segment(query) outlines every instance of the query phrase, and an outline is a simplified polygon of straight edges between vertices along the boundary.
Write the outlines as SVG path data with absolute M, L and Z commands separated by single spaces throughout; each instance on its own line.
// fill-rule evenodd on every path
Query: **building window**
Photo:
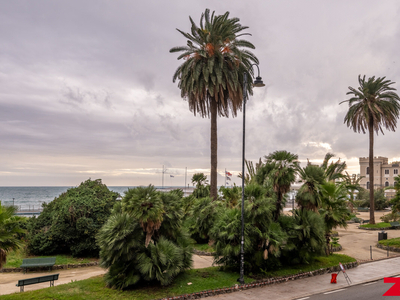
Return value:
M 385 175 L 389 174 L 389 170 L 385 170 Z
M 395 169 L 393 170 L 395 175 L 399 174 L 398 173 L 398 169 Z
M 370 182 L 367 182 L 366 188 L 369 189 L 370 187 Z
M 387 180 L 385 183 L 385 187 L 388 187 L 389 186 L 389 182 Z
M 367 167 L 366 170 L 366 175 L 369 175 L 369 167 Z

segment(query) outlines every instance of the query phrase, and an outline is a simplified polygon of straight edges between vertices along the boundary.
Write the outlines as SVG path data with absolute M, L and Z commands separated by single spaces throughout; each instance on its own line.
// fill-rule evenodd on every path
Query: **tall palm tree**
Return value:
M 238 37 L 249 33 L 239 33 L 249 27 L 240 25 L 238 18 L 229 18 L 229 12 L 218 16 L 206 9 L 200 19 L 200 26 L 196 25 L 190 16 L 191 33 L 186 33 L 177 29 L 187 40 L 187 46 L 173 47 L 169 52 L 184 52 L 177 58 L 186 60 L 178 68 L 173 76 L 173 82 L 179 81 L 178 86 L 181 90 L 181 97 L 188 100 L 190 111 L 203 117 L 211 117 L 211 197 L 217 199 L 217 116 L 229 117 L 230 112 L 233 117 L 237 115 L 237 111 L 242 109 L 243 95 L 242 87 L 244 72 L 250 78 L 253 72 L 251 65 L 258 62 L 257 58 L 249 51 L 242 48 L 256 49 L 253 44 Z M 250 81 L 246 87 L 247 92 L 252 93 L 252 85 Z
M 282 209 L 282 203 L 284 199 L 285 194 L 289 193 L 291 184 L 295 182 L 296 176 L 296 171 L 299 166 L 298 155 L 283 150 L 281 151 L 276 151 L 272 153 L 265 157 L 265 168 L 269 169 L 268 175 L 272 183 L 272 186 L 277 198 L 276 204 L 276 208 L 274 218 L 276 222 L 279 216 Z
M 7 255 L 10 251 L 19 249 L 24 244 L 18 239 L 17 235 L 20 233 L 24 233 L 25 231 L 19 227 L 19 219 L 13 218 L 15 211 L 17 210 L 15 206 L 2 206 L 0 200 L 0 271 L 6 262 Z
M 340 103 L 349 102 L 349 109 L 344 119 L 345 124 L 356 132 L 362 132 L 365 134 L 368 129 L 369 135 L 369 167 L 370 197 L 371 201 L 370 206 L 370 223 L 375 225 L 374 210 L 374 168 L 373 161 L 374 155 L 373 151 L 374 143 L 374 131 L 378 134 L 379 130 L 384 135 L 383 126 L 388 130 L 395 131 L 400 110 L 400 97 L 394 92 L 396 88 L 390 87 L 395 83 L 385 79 L 385 77 L 381 77 L 375 78 L 375 76 L 365 79 L 365 74 L 361 79 L 361 75 L 358 76 L 359 85 L 358 89 L 349 87 L 350 91 L 346 93 L 353 96 L 349 99 Z

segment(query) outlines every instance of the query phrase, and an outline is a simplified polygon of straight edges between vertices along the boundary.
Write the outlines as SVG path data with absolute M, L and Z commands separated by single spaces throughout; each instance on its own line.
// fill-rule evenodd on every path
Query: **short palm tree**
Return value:
M 309 210 L 316 211 L 320 208 L 322 204 L 321 193 L 321 185 L 325 183 L 326 174 L 323 168 L 319 166 L 308 164 L 306 167 L 302 168 L 299 166 L 297 170 L 302 185 L 299 189 L 296 195 L 296 201 L 301 209 L 302 210 Z
M 400 110 L 400 97 L 395 93 L 396 89 L 391 86 L 395 83 L 385 79 L 385 77 L 381 77 L 375 78 L 375 76 L 365 79 L 365 74 L 362 78 L 359 74 L 358 80 L 360 85 L 357 89 L 349 87 L 350 91 L 346 95 L 352 95 L 351 98 L 340 103 L 348 102 L 349 109 L 344 119 L 345 124 L 356 132 L 361 132 L 366 133 L 367 129 L 369 133 L 369 175 L 370 197 L 371 201 L 370 206 L 370 223 L 375 225 L 374 210 L 375 209 L 374 202 L 374 167 L 373 163 L 374 153 L 373 149 L 374 145 L 374 131 L 378 134 L 379 130 L 383 134 L 383 127 L 389 130 L 395 131 Z
M 345 174 L 343 178 L 343 182 L 346 188 L 349 198 L 349 205 L 351 213 L 353 213 L 355 196 L 356 192 L 356 191 L 360 191 L 362 188 L 360 182 L 363 177 L 364 179 L 364 176 L 358 176 L 355 174 L 350 175 L 347 171 Z
M 0 271 L 6 262 L 6 258 L 9 251 L 16 250 L 22 247 L 22 242 L 18 239 L 17 235 L 20 233 L 24 233 L 25 231 L 21 229 L 18 225 L 18 219 L 12 217 L 16 210 L 16 206 L 2 206 L 0 201 Z
M 327 181 L 335 181 L 338 179 L 343 178 L 344 175 L 342 173 L 346 168 L 346 162 L 341 162 L 340 159 L 336 161 L 329 164 L 328 164 L 330 159 L 335 156 L 334 155 L 334 154 L 328 152 L 325 156 L 324 160 L 321 166 L 321 167 L 325 172 L 325 176 Z
M 284 197 L 290 190 L 291 184 L 295 182 L 296 176 L 296 171 L 299 166 L 298 155 L 297 155 L 284 150 L 280 151 L 276 151 L 272 153 L 265 157 L 265 163 L 264 168 L 269 168 L 268 176 L 269 176 L 272 183 L 273 189 L 277 197 L 275 214 L 274 218 L 276 222 L 279 216 L 282 209 L 282 204 Z
M 346 186 L 342 183 L 327 182 L 327 183 L 321 185 L 322 199 L 322 206 L 319 210 L 320 215 L 324 218 L 325 224 L 325 235 L 327 246 L 326 251 L 327 255 L 329 254 L 330 234 L 332 230 L 338 227 L 347 228 L 347 219 L 350 214 L 347 208 L 347 195 Z
M 229 12 L 218 16 L 206 9 L 200 19 L 200 27 L 189 17 L 191 24 L 191 33 L 186 33 L 177 29 L 187 40 L 187 46 L 175 47 L 170 49 L 170 53 L 179 52 L 184 52 L 177 58 L 186 60 L 178 68 L 173 76 L 173 82 L 179 81 L 178 86 L 181 90 L 181 97 L 188 100 L 190 111 L 203 117 L 211 117 L 211 168 L 210 193 L 212 198 L 217 199 L 217 116 L 229 117 L 230 112 L 233 117 L 237 115 L 237 111 L 241 109 L 243 100 L 243 93 L 242 89 L 244 72 L 250 78 L 253 72 L 251 66 L 254 62 L 258 64 L 258 59 L 250 52 L 242 48 L 255 48 L 253 44 L 238 37 L 246 34 L 240 32 L 248 28 L 240 24 L 238 18 L 229 18 Z M 250 81 L 246 87 L 247 92 L 252 93 L 252 85 Z

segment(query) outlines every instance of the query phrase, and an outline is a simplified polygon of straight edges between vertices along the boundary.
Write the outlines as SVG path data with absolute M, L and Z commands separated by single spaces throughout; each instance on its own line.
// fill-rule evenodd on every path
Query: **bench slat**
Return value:
M 58 274 L 55 274 L 38 277 L 25 279 L 19 280 L 17 285 L 15 286 L 22 286 L 34 284 L 58 280 L 59 276 L 59 272 Z

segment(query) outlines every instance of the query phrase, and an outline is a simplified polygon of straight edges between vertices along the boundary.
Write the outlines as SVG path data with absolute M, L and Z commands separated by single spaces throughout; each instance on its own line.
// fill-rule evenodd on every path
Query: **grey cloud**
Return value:
M 371 0 L 346 2 L 328 1 L 265 1 L 250 6 L 244 1 L 217 2 L 213 1 L 191 2 L 177 0 L 165 2 L 149 1 L 138 3 L 130 1 L 77 1 L 59 2 L 14 0 L 0 2 L 0 144 L 0 185 L 55 184 L 77 184 L 93 171 L 115 185 L 160 184 L 161 176 L 120 173 L 122 169 L 149 168 L 156 169 L 165 164 L 179 174 L 181 169 L 209 169 L 210 141 L 210 120 L 193 116 L 171 77 L 181 62 L 168 50 L 174 46 L 185 45 L 187 40 L 175 29 L 190 30 L 189 14 L 197 23 L 206 6 L 219 13 L 229 10 L 232 16 L 239 17 L 252 36 L 246 38 L 258 47 L 253 51 L 259 59 L 261 75 L 267 86 L 264 90 L 255 90 L 247 105 L 246 140 L 246 158 L 253 160 L 276 150 L 285 149 L 299 155 L 301 159 L 322 159 L 327 150 L 320 143 L 330 145 L 332 151 L 344 158 L 367 156 L 368 139 L 366 135 L 355 133 L 342 122 L 348 106 L 338 104 L 347 98 L 348 86 L 357 86 L 357 74 L 383 76 L 400 83 L 397 63 L 400 21 L 397 16 L 400 8 L 398 1 L 375 2 Z M 242 116 L 239 112 L 238 118 L 218 119 L 219 168 L 239 172 L 241 164 Z M 375 154 L 399 158 L 400 140 L 397 133 L 388 132 L 377 137 L 375 143 Z

